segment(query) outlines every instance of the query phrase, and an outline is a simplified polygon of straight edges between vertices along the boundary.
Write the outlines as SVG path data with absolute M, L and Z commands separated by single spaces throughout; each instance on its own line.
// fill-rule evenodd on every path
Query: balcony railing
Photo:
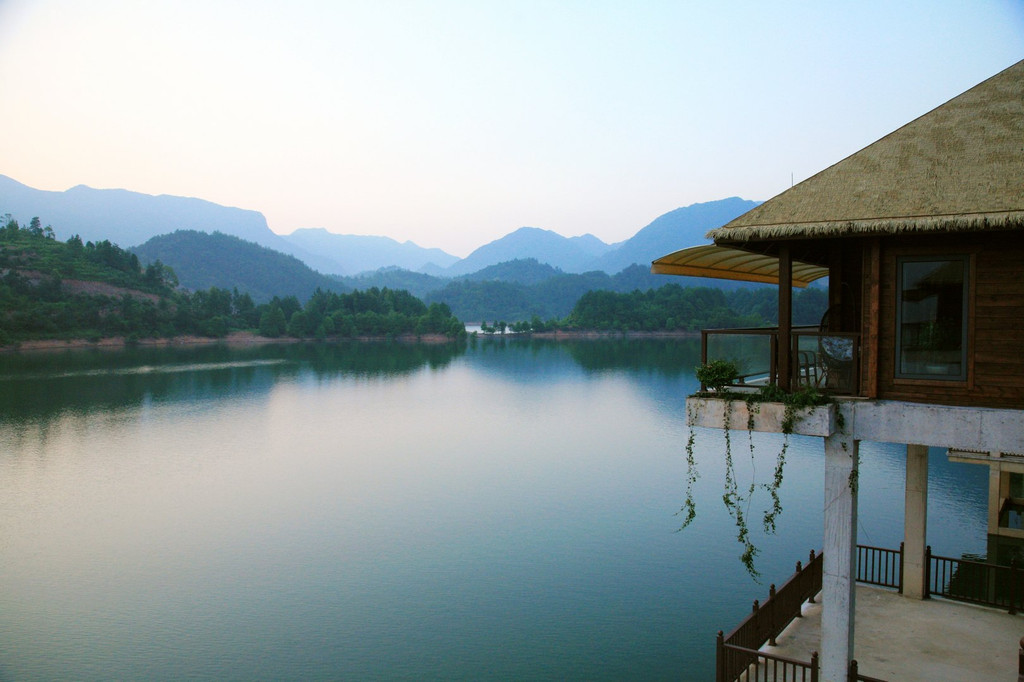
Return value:
M 765 644 L 775 645 L 775 638 L 795 618 L 800 617 L 803 603 L 812 600 L 822 586 L 823 555 L 812 552 L 806 567 L 797 562 L 795 574 L 778 591 L 771 585 L 768 599 L 761 605 L 756 600 L 752 611 L 728 636 L 719 630 L 716 645 L 716 682 L 731 682 L 769 680 L 776 682 L 805 682 L 818 680 L 818 657 L 815 652 L 809 661 L 802 661 L 760 651 Z M 927 578 L 925 598 L 934 595 L 954 600 L 1006 609 L 1013 615 L 1024 606 L 1024 574 L 1013 561 L 1009 566 L 933 555 L 927 546 L 926 553 Z M 904 545 L 896 550 L 857 544 L 856 582 L 902 590 L 902 572 Z M 851 660 L 848 673 L 848 682 L 885 682 L 860 674 L 856 660 Z M 1021 678 L 1024 681 L 1024 639 L 1019 653 Z
M 895 550 L 857 544 L 856 582 L 884 587 L 896 588 L 899 593 L 903 593 L 903 561 L 904 543 L 901 542 L 899 550 Z
M 926 550 L 926 564 L 928 571 L 926 582 L 927 594 L 940 596 L 950 599 L 1006 609 L 1009 614 L 1016 614 L 1024 605 L 1024 573 L 1017 566 L 1014 560 L 1007 566 L 959 558 L 943 557 L 932 554 L 930 546 Z
M 794 327 L 791 331 L 789 353 L 791 373 L 790 382 L 795 389 L 812 386 L 823 392 L 841 395 L 857 395 L 859 390 L 860 335 L 855 333 L 823 332 L 817 327 Z M 702 362 L 725 360 L 735 363 L 739 370 L 736 386 L 778 385 L 779 381 L 779 365 L 780 341 L 778 328 L 702 329 Z
M 789 682 L 817 680 L 818 668 L 816 655 L 809 663 L 784 658 L 758 651 L 765 643 L 775 645 L 775 638 L 795 618 L 801 616 L 801 604 L 812 599 L 822 588 L 822 555 L 811 552 L 806 568 L 797 561 L 795 574 L 778 590 L 771 584 L 768 600 L 761 606 L 756 600 L 752 611 L 730 634 L 718 633 L 716 651 L 716 682 L 734 682 L 741 679 L 755 680 L 770 679 Z

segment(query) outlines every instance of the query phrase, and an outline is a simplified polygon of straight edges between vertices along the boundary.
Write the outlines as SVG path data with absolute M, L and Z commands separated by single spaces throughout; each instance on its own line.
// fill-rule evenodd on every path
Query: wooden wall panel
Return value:
M 890 239 L 883 242 L 880 263 L 881 278 L 879 289 L 878 385 L 880 398 L 934 403 L 1019 408 L 1024 406 L 1024 231 L 991 233 L 968 233 L 931 238 L 927 235 Z M 896 256 L 920 254 L 953 254 L 970 253 L 974 255 L 969 310 L 968 382 L 899 381 L 895 379 L 896 289 Z

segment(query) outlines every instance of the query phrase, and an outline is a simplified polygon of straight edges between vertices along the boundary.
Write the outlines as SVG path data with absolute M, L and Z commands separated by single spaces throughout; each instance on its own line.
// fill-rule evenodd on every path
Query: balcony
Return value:
M 780 360 L 780 349 L 788 353 L 789 386 L 794 389 L 813 387 L 824 393 L 859 396 L 859 377 L 860 337 L 859 333 L 823 332 L 817 327 L 793 327 L 790 331 L 789 347 L 780 342 L 780 333 L 778 327 L 701 330 L 701 360 L 704 364 L 716 360 L 730 361 L 739 368 L 739 376 L 733 385 L 734 389 L 767 385 L 781 385 L 780 368 L 785 366 Z
M 848 668 L 847 682 L 922 679 L 941 681 L 985 679 L 1009 679 L 1015 668 L 1024 670 L 1024 642 L 1018 644 L 1021 620 L 1017 614 L 1024 595 L 1024 574 L 1013 565 L 1004 566 L 928 554 L 927 590 L 924 601 L 901 596 L 903 550 L 857 546 L 856 624 L 858 635 L 855 659 Z M 716 681 L 723 682 L 753 681 L 804 682 L 820 679 L 817 653 L 821 647 L 822 607 L 818 592 L 822 585 L 822 555 L 812 552 L 805 567 L 798 562 L 795 573 L 777 591 L 773 584 L 764 603 L 755 602 L 752 612 L 727 635 L 719 631 L 716 646 Z

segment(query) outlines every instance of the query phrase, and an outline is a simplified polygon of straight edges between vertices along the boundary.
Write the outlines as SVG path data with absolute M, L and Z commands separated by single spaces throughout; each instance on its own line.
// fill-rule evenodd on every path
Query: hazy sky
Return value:
M 263 212 L 276 233 L 321 226 L 337 233 L 385 235 L 461 255 L 527 224 L 571 236 L 589 232 L 610 243 L 625 239 L 662 213 L 688 204 L 734 196 L 763 200 L 830 165 L 1024 57 L 1024 3 L 1019 0 L 766 2 L 437 0 L 424 1 L 0 0 L 0 173 L 39 189 L 63 190 L 75 185 L 197 197 Z

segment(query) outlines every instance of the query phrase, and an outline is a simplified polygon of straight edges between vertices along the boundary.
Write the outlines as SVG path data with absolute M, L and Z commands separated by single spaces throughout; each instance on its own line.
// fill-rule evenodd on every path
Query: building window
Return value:
M 896 376 L 900 378 L 954 380 L 966 380 L 967 322 L 967 294 L 969 257 L 965 256 L 949 257 L 904 257 L 897 260 L 898 275 L 897 326 L 897 357 Z

